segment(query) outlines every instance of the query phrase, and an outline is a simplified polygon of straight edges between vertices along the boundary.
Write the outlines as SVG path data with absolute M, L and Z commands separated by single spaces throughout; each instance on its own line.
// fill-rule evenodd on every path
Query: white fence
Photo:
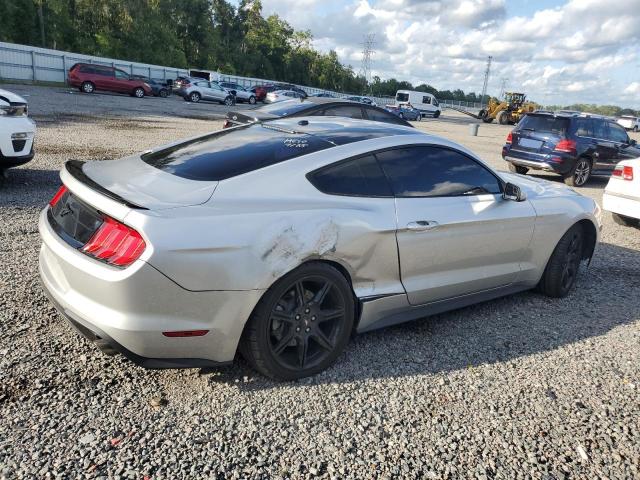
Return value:
M 174 79 L 180 75 L 188 75 L 188 71 L 183 69 L 133 62 L 128 62 L 116 59 L 86 55 L 22 45 L 0 42 L 0 79 L 7 80 L 19 80 L 53 82 L 65 83 L 69 68 L 78 62 L 112 66 L 122 69 L 132 75 L 143 75 L 151 78 L 162 79 Z

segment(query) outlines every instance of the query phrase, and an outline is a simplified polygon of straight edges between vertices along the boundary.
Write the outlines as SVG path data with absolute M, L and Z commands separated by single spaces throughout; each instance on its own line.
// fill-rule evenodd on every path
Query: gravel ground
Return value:
M 9 87 L 30 94 L 31 109 L 38 123 L 37 154 L 32 163 L 12 171 L 0 191 L 0 349 L 0 478 L 95 478 L 108 479 L 255 478 L 612 479 L 640 478 L 640 231 L 615 225 L 606 214 L 603 237 L 590 268 L 582 273 L 576 291 L 560 301 L 526 293 L 356 337 L 333 368 L 313 378 L 293 383 L 274 383 L 254 373 L 240 360 L 221 370 L 146 371 L 117 357 L 106 357 L 72 331 L 43 296 L 37 275 L 38 236 L 36 218 L 59 184 L 58 171 L 67 158 L 98 159 L 116 158 L 165 142 L 220 127 L 220 122 L 138 110 L 140 101 L 126 97 L 69 95 L 63 88 Z M 417 127 L 464 143 L 500 169 L 499 150 L 508 128 L 482 124 L 479 138 L 467 136 L 467 118 L 447 113 L 442 119 L 422 122 Z M 600 201 L 604 181 L 595 181 L 580 191 Z M 186 109 L 185 102 L 169 99 L 162 108 Z

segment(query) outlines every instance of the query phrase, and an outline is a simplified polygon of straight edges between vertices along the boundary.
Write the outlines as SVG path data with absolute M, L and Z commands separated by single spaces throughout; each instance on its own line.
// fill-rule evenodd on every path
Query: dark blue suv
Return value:
M 554 172 L 563 176 L 566 184 L 572 186 L 583 186 L 592 175 L 610 175 L 619 161 L 632 158 L 640 157 L 640 151 L 635 140 L 631 140 L 623 127 L 604 117 L 585 115 L 568 115 L 544 113 L 532 113 L 525 116 L 509 134 L 502 150 L 502 158 L 509 163 L 509 167 L 512 172 L 524 174 L 530 169 Z

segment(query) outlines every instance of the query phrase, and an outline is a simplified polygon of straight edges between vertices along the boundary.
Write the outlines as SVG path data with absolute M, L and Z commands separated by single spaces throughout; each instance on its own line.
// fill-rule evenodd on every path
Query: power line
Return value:
M 359 76 L 363 77 L 370 88 L 371 85 L 371 58 L 375 52 L 374 50 L 375 40 L 375 33 L 371 33 L 364 36 L 361 68 L 359 74 Z
M 509 79 L 505 77 L 504 76 L 501 80 L 501 82 L 500 93 L 499 98 L 502 99 L 506 91 L 506 87 Z
M 481 97 L 481 104 L 484 104 L 487 89 L 490 72 L 490 69 L 492 61 L 493 56 L 488 56 L 486 69 L 485 72 L 483 85 Z

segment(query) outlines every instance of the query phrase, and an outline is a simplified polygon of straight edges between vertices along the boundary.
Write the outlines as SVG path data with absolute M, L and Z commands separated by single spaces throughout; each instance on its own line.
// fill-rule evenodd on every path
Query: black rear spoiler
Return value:
M 70 160 L 65 163 L 65 169 L 72 177 L 88 187 L 117 202 L 131 208 L 143 210 L 148 210 L 148 208 L 132 203 L 107 189 L 93 180 L 85 174 L 82 168 L 85 162 L 77 160 Z

